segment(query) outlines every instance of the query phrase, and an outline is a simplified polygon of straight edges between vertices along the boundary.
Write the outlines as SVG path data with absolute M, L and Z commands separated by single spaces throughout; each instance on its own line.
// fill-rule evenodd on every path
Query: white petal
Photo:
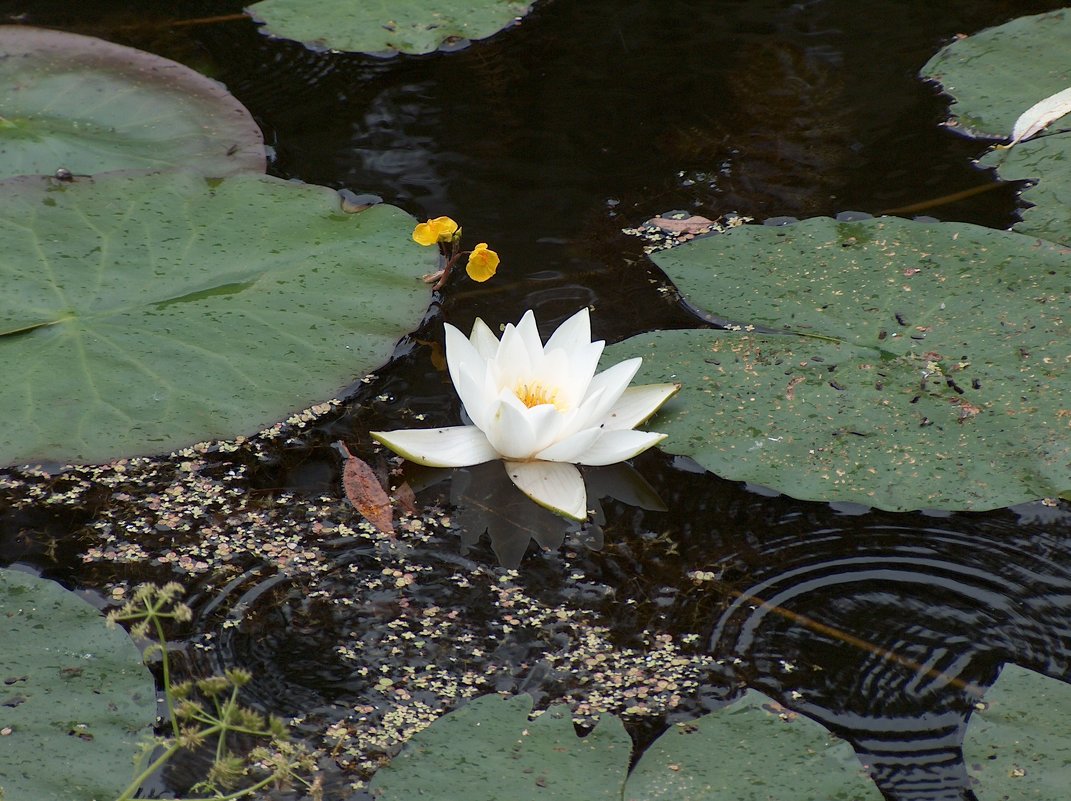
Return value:
M 532 310 L 527 310 L 515 328 L 515 334 L 524 345 L 529 357 L 529 362 L 534 363 L 542 354 L 544 349 L 539 334 L 537 321 Z
M 556 513 L 577 520 L 583 520 L 587 518 L 586 492 L 582 476 L 577 468 L 571 464 L 559 462 L 532 461 L 528 462 L 512 462 L 507 461 L 504 466 L 510 478 L 517 487 L 535 502 Z
M 484 430 L 491 445 L 506 459 L 523 460 L 530 459 L 536 451 L 541 450 L 553 442 L 560 426 L 560 415 L 554 407 L 546 404 L 527 408 L 508 390 L 503 390 L 497 400 L 489 410 L 487 424 Z
M 540 344 L 534 352 L 530 351 L 530 344 L 525 341 L 526 336 L 531 337 L 531 333 L 526 334 L 518 327 L 507 324 L 503 333 L 500 345 L 492 363 L 495 383 L 500 388 L 513 388 L 531 378 L 533 357 L 542 359 L 542 348 Z M 521 325 L 525 325 L 524 331 L 534 332 L 535 339 L 538 343 L 538 333 L 535 327 L 534 318 L 529 311 L 522 319 Z
M 603 424 L 605 429 L 610 430 L 631 429 L 647 420 L 671 397 L 680 389 L 680 384 L 658 384 L 628 387 L 605 416 Z
M 582 406 L 580 428 L 601 425 L 604 421 L 606 416 L 623 394 L 642 363 L 642 358 L 636 357 L 614 365 L 593 378 L 589 388 L 589 397 Z
M 662 441 L 667 435 L 658 433 L 629 430 L 605 430 L 598 441 L 578 460 L 578 464 L 591 465 L 607 465 L 626 460 L 635 456 Z
M 460 383 L 460 372 L 466 368 L 475 375 L 481 375 L 484 371 L 483 365 L 488 361 L 483 358 L 470 341 L 455 327 L 448 323 L 444 325 L 446 357 L 449 374 L 455 387 Z
M 604 389 L 596 389 L 586 397 L 581 406 L 563 414 L 564 424 L 559 434 L 559 438 L 569 437 L 582 430 L 600 427 L 602 420 L 596 419 L 592 411 L 598 412 L 604 392 Z
M 459 371 L 459 375 L 454 381 L 454 387 L 461 400 L 470 421 L 477 427 L 482 429 L 486 428 L 486 423 L 490 406 L 497 394 L 497 389 L 492 386 L 488 387 L 486 369 L 479 374 L 474 373 L 466 363 Z
M 479 464 L 499 458 L 499 454 L 495 451 L 484 434 L 474 426 L 459 426 L 437 429 L 413 429 L 371 433 L 372 438 L 409 460 L 429 467 L 458 467 Z
M 526 410 L 526 415 L 534 433 L 535 442 L 532 453 L 540 451 L 549 447 L 562 438 L 562 428 L 566 420 L 556 407 L 548 404 L 542 404 Z
M 567 377 L 559 377 L 558 381 L 564 384 L 563 388 L 569 393 L 571 405 L 579 405 L 590 392 L 592 383 L 604 348 L 604 342 L 599 341 L 594 343 L 587 343 L 580 346 L 568 353 L 569 364 Z
M 561 324 L 546 342 L 546 350 L 562 349 L 568 352 L 573 351 L 579 347 L 591 343 L 590 321 L 588 309 L 584 307 Z
M 499 347 L 499 340 L 481 318 L 476 318 L 469 340 L 481 357 L 486 360 L 493 359 Z
M 535 454 L 534 458 L 539 460 L 576 463 L 586 454 L 603 435 L 603 431 L 597 427 L 582 430 L 564 438 Z

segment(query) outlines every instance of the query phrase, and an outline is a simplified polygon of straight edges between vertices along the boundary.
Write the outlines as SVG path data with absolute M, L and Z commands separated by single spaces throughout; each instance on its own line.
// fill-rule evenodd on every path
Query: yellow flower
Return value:
M 472 280 L 483 283 L 494 275 L 500 262 L 499 256 L 495 251 L 488 249 L 487 243 L 478 243 L 469 256 L 466 267 L 466 271 Z
M 431 246 L 443 242 L 448 242 L 454 239 L 459 231 L 458 223 L 448 217 L 442 216 L 416 225 L 412 237 L 416 242 L 423 246 Z

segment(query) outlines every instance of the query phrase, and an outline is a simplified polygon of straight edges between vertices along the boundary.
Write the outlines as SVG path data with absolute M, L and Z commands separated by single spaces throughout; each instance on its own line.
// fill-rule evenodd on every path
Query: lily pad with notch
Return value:
M 266 160 L 261 131 L 247 110 L 217 82 L 182 65 L 159 56 L 87 36 L 24 26 L 0 26 L 0 154 L 4 165 L 0 177 L 39 174 L 99 174 L 113 171 L 187 169 L 214 177 L 265 170 Z
M 638 382 L 680 381 L 684 387 L 647 425 L 669 435 L 660 448 L 688 456 L 722 477 L 770 486 L 800 499 L 854 502 L 891 510 L 931 509 L 984 510 L 1056 495 L 1071 488 L 1071 323 L 1064 301 L 1071 290 L 1071 251 L 1032 237 L 964 224 L 925 223 L 886 218 L 847 223 L 820 217 L 784 227 L 744 226 L 652 255 L 690 303 L 740 324 L 737 330 L 684 330 L 647 333 L 606 349 L 606 363 L 642 355 Z M 757 333 L 754 326 L 785 333 Z
M 690 722 L 672 727 L 647 749 L 630 775 L 626 775 L 632 742 L 618 717 L 602 714 L 597 726 L 583 738 L 577 738 L 568 707 L 556 704 L 532 722 L 528 718 L 532 705 L 531 696 L 521 695 L 506 699 L 493 695 L 478 697 L 415 735 L 397 757 L 374 775 L 369 787 L 374 799 L 393 801 L 428 796 L 444 801 L 479 801 L 508 798 L 524 801 L 571 801 L 576 798 L 639 801 L 666 799 L 709 801 L 732 798 L 741 801 L 795 801 L 799 799 L 848 798 L 858 801 L 879 801 L 882 797 L 849 745 L 812 720 L 791 712 L 757 691 L 750 690 L 721 709 Z
M 410 240 L 413 218 L 395 207 L 380 205 L 355 214 L 343 212 L 339 195 L 330 189 L 248 174 L 211 182 L 191 173 L 177 172 L 60 184 L 40 178 L 17 179 L 20 190 L 0 193 L 0 226 L 6 243 L 0 258 L 0 278 L 5 288 L 0 304 L 0 406 L 6 417 L 0 440 L 0 464 L 45 461 L 102 462 L 119 456 L 165 452 L 198 441 L 252 433 L 300 409 L 334 397 L 346 384 L 388 361 L 399 339 L 418 324 L 429 303 L 429 291 L 418 277 L 433 265 Z

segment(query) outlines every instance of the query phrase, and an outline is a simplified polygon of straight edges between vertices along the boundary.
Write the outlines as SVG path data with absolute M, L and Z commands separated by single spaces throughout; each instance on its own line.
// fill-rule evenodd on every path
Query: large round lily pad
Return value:
M 506 699 L 492 694 L 474 699 L 413 737 L 402 752 L 386 767 L 375 774 L 369 788 L 374 797 L 386 801 L 406 801 L 424 796 L 442 801 L 498 801 L 505 798 L 527 801 L 619 800 L 632 744 L 619 719 L 608 715 L 587 738 L 577 738 L 568 706 L 556 705 L 532 722 L 528 718 L 533 702 L 531 696 L 521 695 Z
M 52 460 L 98 462 L 122 455 L 161 452 L 199 440 L 250 433 L 291 413 L 334 396 L 341 387 L 388 360 L 398 339 L 420 321 L 430 296 L 419 276 L 430 268 L 427 252 L 411 243 L 412 217 L 386 204 L 352 215 L 342 211 L 335 191 L 261 176 L 235 176 L 216 183 L 184 172 L 67 184 L 21 178 L 22 190 L 0 192 L 0 227 L 5 245 L 0 255 L 0 375 L 0 408 L 5 418 L 0 434 L 0 463 Z
M 1030 237 L 963 224 L 930 224 L 887 218 L 848 223 L 819 218 L 784 227 L 745 226 L 658 253 L 652 257 L 694 304 L 742 324 L 739 331 L 690 330 L 653 332 L 607 348 L 606 362 L 642 355 L 638 384 L 679 380 L 684 388 L 647 425 L 670 436 L 659 447 L 691 458 L 723 477 L 767 485 L 803 499 L 856 502 L 893 510 L 928 508 L 982 510 L 1054 495 L 1071 489 L 1071 323 L 1066 300 L 1071 292 L 1071 250 Z M 751 324 L 782 329 L 786 334 L 748 332 Z
M 801 801 L 805 799 L 850 799 L 854 801 L 879 801 L 883 797 L 861 765 L 850 744 L 837 738 L 815 721 L 787 710 L 760 692 L 750 690 L 726 707 L 682 726 L 672 728 L 648 748 L 628 779 L 626 798 L 647 801 L 672 798 L 681 801 Z
M 1071 57 L 1067 56 L 1071 39 L 1071 8 L 1022 18 L 957 41 L 944 48 L 922 68 L 921 76 L 939 82 L 944 92 L 952 97 L 956 125 L 971 136 L 1010 139 L 1015 121 L 1034 104 L 1071 86 Z M 994 150 L 980 160 L 981 165 L 995 167 L 1003 180 L 1032 180 L 1038 183 L 1024 191 L 1024 199 L 1031 203 L 1015 230 L 1071 245 L 1071 130 L 1071 114 L 1051 124 L 1049 132 L 1036 139 L 1014 145 L 1010 150 Z
M 115 798 L 134 777 L 134 760 L 140 738 L 151 736 L 156 714 L 155 684 L 137 649 L 124 630 L 107 628 L 101 613 L 60 585 L 13 570 L 0 569 L 0 618 L 3 622 L 3 646 L 0 651 L 0 797 L 7 801 L 89 801 Z
M 162 170 L 178 166 L 216 177 L 247 171 L 264 172 L 265 154 L 260 130 L 246 109 L 218 83 L 176 62 L 148 53 L 87 36 L 23 26 L 0 26 L 0 177 L 34 174 L 53 174 L 60 168 L 80 175 L 122 170 Z
M 511 25 L 528 13 L 536 0 L 262 0 L 251 5 L 248 12 L 266 23 L 264 31 L 274 36 L 300 41 L 317 48 L 380 54 L 406 53 L 417 54 L 427 53 L 457 41 L 484 39 Z

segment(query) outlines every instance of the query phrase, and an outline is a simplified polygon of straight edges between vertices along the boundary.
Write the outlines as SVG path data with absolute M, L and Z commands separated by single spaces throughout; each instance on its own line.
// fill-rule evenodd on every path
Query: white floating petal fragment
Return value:
M 1029 139 L 1042 131 L 1052 123 L 1071 112 L 1071 86 L 1040 101 L 1032 106 L 1019 117 L 1013 126 L 1012 137 L 1009 147 L 1022 141 Z

